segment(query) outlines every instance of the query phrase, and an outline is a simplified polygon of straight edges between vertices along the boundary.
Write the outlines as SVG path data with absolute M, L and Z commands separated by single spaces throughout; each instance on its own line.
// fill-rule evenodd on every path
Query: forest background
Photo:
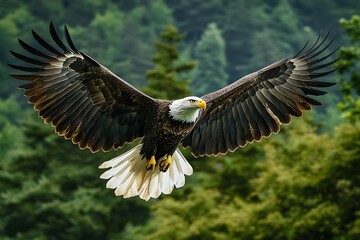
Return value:
M 360 0 L 320 0 L 316 1 L 276 0 L 263 1 L 257 0 L 186 0 L 182 1 L 160 0 L 109 1 L 95 0 L 70 1 L 24 0 L 0 1 L 0 239 L 7 239 L 340 239 L 360 239 L 360 70 L 359 66 L 360 46 Z M 62 37 L 63 25 L 67 25 L 77 48 L 89 55 L 133 85 L 154 97 L 174 99 L 190 94 L 200 96 L 229 84 L 249 73 L 280 59 L 295 55 L 309 39 L 313 44 L 322 29 L 323 35 L 330 29 L 337 37 L 330 51 L 341 45 L 339 71 L 325 79 L 339 83 L 330 89 L 328 94 L 320 98 L 324 105 L 283 127 L 279 134 L 247 146 L 225 156 L 193 158 L 188 150 L 183 151 L 194 168 L 194 174 L 186 179 L 186 185 L 170 194 L 146 202 L 138 198 L 124 199 L 115 196 L 111 190 L 105 189 L 105 182 L 97 177 L 102 173 L 97 167 L 104 161 L 118 155 L 128 149 L 92 154 L 57 136 L 51 126 L 44 124 L 17 87 L 22 84 L 8 75 L 15 72 L 6 64 L 16 62 L 8 50 L 21 52 L 17 38 L 33 44 L 31 29 L 48 39 L 48 24 L 53 21 Z

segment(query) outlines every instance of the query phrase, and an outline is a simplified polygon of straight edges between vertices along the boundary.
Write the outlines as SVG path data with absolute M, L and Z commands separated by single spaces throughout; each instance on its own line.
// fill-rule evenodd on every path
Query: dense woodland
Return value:
M 0 1 L 0 239 L 244 239 L 360 239 L 360 17 L 360 0 L 337 1 L 253 0 L 191 0 L 181 1 L 159 0 L 110 1 L 94 0 L 70 1 L 22 0 Z M 21 51 L 17 38 L 33 43 L 31 29 L 47 38 L 49 21 L 53 21 L 61 35 L 66 24 L 78 49 L 86 53 L 130 83 L 154 97 L 173 99 L 193 94 L 200 96 L 229 84 L 244 75 L 282 58 L 294 56 L 307 41 L 314 42 L 321 31 L 336 33 L 337 37 L 329 52 L 341 44 L 339 70 L 325 80 L 337 82 L 321 100 L 324 104 L 282 128 L 280 133 L 224 156 L 193 158 L 187 148 L 183 152 L 194 168 L 194 174 L 186 179 L 186 185 L 172 193 L 146 202 L 138 198 L 125 199 L 114 196 L 113 191 L 105 188 L 105 181 L 98 179 L 102 171 L 97 168 L 102 162 L 120 154 L 130 147 L 107 153 L 90 153 L 57 136 L 51 126 L 43 124 L 18 88 L 21 83 L 8 76 L 14 72 L 6 64 L 17 63 L 8 50 Z

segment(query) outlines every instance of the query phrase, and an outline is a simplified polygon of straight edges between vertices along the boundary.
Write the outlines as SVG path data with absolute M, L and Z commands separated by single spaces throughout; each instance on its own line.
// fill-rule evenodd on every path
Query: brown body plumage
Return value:
M 169 113 L 169 106 L 171 103 L 171 101 L 158 101 L 158 103 L 151 114 L 150 112 L 149 116 L 153 116 L 146 121 L 145 120 L 144 131 L 144 136 L 142 141 L 143 145 L 140 153 L 147 159 L 154 155 L 156 160 L 160 159 L 167 155 L 173 155 L 178 146 L 184 138 L 184 137 L 188 135 L 194 126 L 196 122 L 188 123 L 183 123 L 172 119 Z

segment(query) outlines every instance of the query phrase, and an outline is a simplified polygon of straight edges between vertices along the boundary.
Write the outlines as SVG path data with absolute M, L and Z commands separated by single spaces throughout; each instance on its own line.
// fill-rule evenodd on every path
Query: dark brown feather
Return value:
M 154 111 L 157 101 L 140 92 L 85 54 L 78 51 L 71 39 L 66 26 L 65 33 L 69 47 L 62 42 L 55 30 L 54 25 L 50 23 L 50 34 L 57 46 L 53 46 L 33 31 L 33 37 L 44 49 L 40 51 L 19 39 L 19 43 L 29 54 L 24 55 L 11 51 L 14 56 L 25 63 L 25 66 L 9 65 L 14 69 L 26 72 L 28 75 L 13 74 L 13 77 L 22 80 L 31 81 L 19 88 L 27 90 L 25 94 L 46 123 L 51 123 L 58 134 L 72 140 L 72 142 L 78 144 L 80 148 L 88 148 L 92 151 L 102 150 L 107 151 L 113 147 L 118 148 L 135 139 L 144 135 L 144 123 L 146 118 L 154 115 Z M 38 60 L 39 56 L 44 60 Z
M 304 110 L 310 110 L 312 105 L 321 105 L 321 103 L 311 97 L 325 94 L 327 92 L 317 89 L 334 85 L 334 83 L 313 80 L 327 75 L 337 70 L 328 68 L 339 59 L 323 62 L 337 52 L 338 48 L 328 54 L 323 55 L 333 42 L 335 38 L 333 36 L 329 41 L 330 31 L 322 40 L 320 35 L 313 46 L 307 49 L 308 42 L 299 53 L 291 58 L 281 60 L 246 76 L 226 87 L 202 97 L 206 102 L 208 107 L 191 132 L 182 142 L 184 147 L 190 146 L 194 156 L 225 154 L 228 150 L 232 151 L 254 141 L 259 141 L 263 137 L 268 137 L 272 132 L 277 133 L 280 129 L 281 124 L 288 124 L 291 120 L 290 115 L 300 117 Z M 222 119 L 223 123 L 214 125 L 215 119 Z M 207 132 L 216 132 L 216 139 Z M 221 131 L 216 128 L 221 126 Z

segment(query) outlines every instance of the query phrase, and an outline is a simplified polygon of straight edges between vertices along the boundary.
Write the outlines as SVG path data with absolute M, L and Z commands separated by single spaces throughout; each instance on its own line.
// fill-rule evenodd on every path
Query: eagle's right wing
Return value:
M 143 127 L 146 116 L 151 113 L 156 101 L 139 91 L 88 56 L 76 49 L 65 25 L 65 33 L 69 47 L 64 44 L 58 36 L 52 23 L 50 23 L 50 33 L 57 47 L 51 45 L 33 31 L 33 38 L 45 49 L 39 50 L 18 39 L 20 44 L 29 54 L 27 56 L 11 51 L 13 55 L 25 64 L 20 66 L 9 64 L 14 69 L 27 72 L 27 75 L 14 74 L 12 77 L 30 82 L 19 87 L 26 90 L 25 94 L 46 123 L 50 123 L 54 126 L 57 133 L 67 139 L 71 139 L 73 143 L 77 143 L 81 149 L 88 148 L 94 152 L 100 150 L 109 151 L 112 147 L 118 148 L 138 137 L 143 136 Z

